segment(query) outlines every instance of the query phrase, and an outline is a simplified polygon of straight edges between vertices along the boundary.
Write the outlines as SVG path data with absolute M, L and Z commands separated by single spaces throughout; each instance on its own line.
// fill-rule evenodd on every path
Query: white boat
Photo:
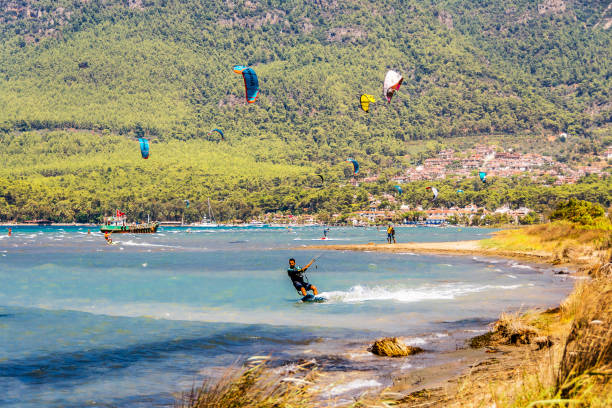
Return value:
M 211 228 L 218 227 L 219 225 L 216 221 L 214 217 L 210 203 L 209 197 L 207 201 L 208 205 L 208 216 L 204 215 L 201 221 L 202 222 L 190 224 L 190 226 L 199 227 Z

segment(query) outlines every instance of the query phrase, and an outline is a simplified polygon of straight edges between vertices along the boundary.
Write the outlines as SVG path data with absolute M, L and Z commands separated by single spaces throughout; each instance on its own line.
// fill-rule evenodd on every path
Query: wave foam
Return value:
M 533 268 L 531 266 L 519 264 L 512 264 L 511 266 L 512 268 L 523 269 L 532 270 Z
M 299 238 L 295 238 L 292 240 L 299 241 L 344 241 L 348 241 L 351 239 L 347 238 L 301 238 L 297 237 Z
M 348 383 L 339 385 L 334 387 L 329 391 L 329 395 L 333 396 L 337 396 L 354 390 L 365 388 L 369 388 L 378 387 L 382 386 L 382 384 L 375 380 L 368 380 L 358 379 Z
M 135 242 L 131 240 L 128 241 L 118 242 L 119 244 L 129 246 L 135 246 L 156 247 L 176 248 L 180 248 L 181 247 L 175 246 L 165 245 L 155 244 L 140 242 Z
M 347 291 L 337 291 L 323 292 L 318 295 L 330 302 L 338 302 L 351 303 L 367 301 L 386 300 L 390 300 L 402 302 L 415 302 L 431 300 L 437 300 L 454 299 L 455 297 L 477 292 L 481 292 L 491 289 L 515 289 L 523 285 L 485 285 L 481 286 L 459 285 L 423 286 L 420 287 L 407 289 L 390 289 L 378 286 L 374 287 L 370 287 L 358 285 L 352 287 Z

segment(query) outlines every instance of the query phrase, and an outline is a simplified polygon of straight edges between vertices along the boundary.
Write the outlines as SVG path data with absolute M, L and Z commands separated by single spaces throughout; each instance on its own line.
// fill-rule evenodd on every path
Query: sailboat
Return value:
M 209 198 L 207 198 L 208 210 L 208 216 L 204 215 L 202 218 L 201 222 L 192 224 L 192 226 L 199 227 L 205 227 L 209 228 L 218 227 L 219 225 L 216 221 L 213 214 L 212 209 Z

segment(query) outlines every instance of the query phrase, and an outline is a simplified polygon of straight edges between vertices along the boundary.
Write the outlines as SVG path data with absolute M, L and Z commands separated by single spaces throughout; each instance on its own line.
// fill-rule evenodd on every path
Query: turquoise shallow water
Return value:
M 332 228 L 329 241 L 321 241 L 322 228 L 266 229 L 166 229 L 155 235 L 125 235 L 113 237 L 118 245 L 108 246 L 99 233 L 87 234 L 87 228 L 67 227 L 14 227 L 12 238 L 0 237 L 0 406 L 80 406 L 98 404 L 105 406 L 172 406 L 174 391 L 185 389 L 242 357 L 257 354 L 273 354 L 278 365 L 304 358 L 314 358 L 328 370 L 380 369 L 381 361 L 345 352 L 382 334 L 402 335 L 434 352 L 456 347 L 466 337 L 483 328 L 503 310 L 556 304 L 571 288 L 572 282 L 552 274 L 549 270 L 505 260 L 404 254 L 325 252 L 307 275 L 329 301 L 321 304 L 301 304 L 285 273 L 286 260 L 293 255 L 302 264 L 321 252 L 290 249 L 310 244 L 384 242 L 385 232 L 362 228 Z M 490 230 L 442 228 L 398 228 L 399 241 L 442 241 L 484 238 Z M 437 354 L 433 353 L 418 360 L 418 364 L 431 364 Z

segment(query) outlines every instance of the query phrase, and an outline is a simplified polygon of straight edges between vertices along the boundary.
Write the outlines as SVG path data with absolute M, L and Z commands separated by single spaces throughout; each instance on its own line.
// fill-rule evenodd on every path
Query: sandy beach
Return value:
M 503 257 L 517 259 L 522 259 L 537 262 L 548 263 L 553 254 L 547 251 L 527 251 L 505 250 L 494 247 L 485 247 L 482 240 L 471 240 L 469 241 L 441 242 L 422 242 L 418 243 L 414 242 L 391 244 L 377 244 L 373 243 L 363 244 L 333 245 L 319 245 L 303 247 L 297 247 L 294 249 L 349 251 L 383 252 L 394 253 L 422 253 L 442 255 L 463 255 Z

